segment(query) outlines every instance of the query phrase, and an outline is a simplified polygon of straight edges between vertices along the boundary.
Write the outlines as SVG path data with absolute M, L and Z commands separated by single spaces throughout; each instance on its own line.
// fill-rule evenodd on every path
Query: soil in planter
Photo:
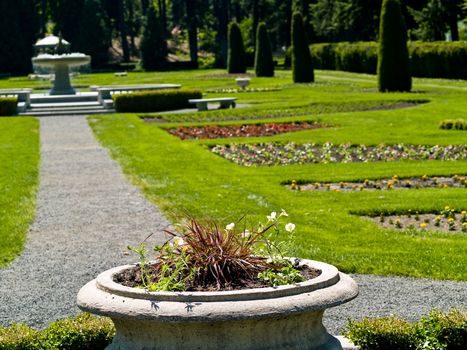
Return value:
M 299 184 L 294 180 L 286 186 L 292 190 L 313 191 L 333 191 L 338 192 L 383 190 L 404 189 L 437 188 L 467 188 L 467 177 L 463 176 L 455 175 L 451 177 L 430 177 L 425 175 L 418 178 L 413 177 L 400 179 L 397 175 L 390 179 L 369 180 L 367 179 L 361 182 L 347 182 L 331 183 L 317 182 L 313 183 Z
M 143 288 L 143 285 L 141 277 L 141 270 L 139 265 L 137 265 L 112 276 L 115 282 L 128 287 L 137 288 Z M 229 285 L 224 287 L 221 291 L 227 291 L 257 288 L 261 288 L 270 287 L 270 285 L 266 284 L 263 280 L 257 279 L 243 281 L 242 283 L 234 282 Z M 317 277 L 321 274 L 321 270 L 316 269 L 306 265 L 302 265 L 297 268 L 306 281 Z M 187 285 L 186 291 L 219 291 L 214 284 L 209 286 L 205 286 Z M 158 275 L 153 265 L 149 267 L 154 275 Z
M 222 126 L 216 125 L 211 125 L 200 127 L 181 127 L 169 129 L 167 130 L 169 133 L 182 139 L 209 139 L 220 138 L 243 137 L 249 137 L 270 136 L 284 133 L 309 129 L 324 128 L 325 126 L 316 122 L 295 122 L 293 123 L 277 123 L 257 124 L 235 125 Z
M 443 215 L 433 214 L 417 214 L 395 215 L 375 217 L 366 217 L 385 228 L 409 231 L 425 232 L 428 231 L 437 231 L 453 233 L 460 233 L 464 234 L 467 233 L 467 212 L 463 211 L 462 213 Z

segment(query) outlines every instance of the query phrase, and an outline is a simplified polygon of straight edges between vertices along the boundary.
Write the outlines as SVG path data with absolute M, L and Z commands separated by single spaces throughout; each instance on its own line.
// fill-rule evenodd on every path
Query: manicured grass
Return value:
M 34 215 L 36 198 L 35 197 L 38 185 L 39 147 L 39 129 L 38 120 L 31 118 L 0 118 L 0 247 L 0 267 L 4 266 L 13 260 L 22 250 L 26 237 L 26 233 Z
M 364 192 L 340 193 L 291 191 L 280 184 L 286 181 L 295 180 L 328 182 L 353 181 L 366 179 L 389 178 L 396 174 L 402 177 L 413 176 L 467 174 L 467 161 L 411 161 L 347 164 L 315 164 L 274 167 L 241 167 L 209 152 L 209 146 L 222 143 L 254 143 L 270 141 L 293 142 L 325 142 L 363 144 L 465 144 L 465 133 L 439 130 L 439 122 L 445 118 L 461 118 L 467 110 L 467 102 L 462 90 L 427 88 L 425 92 L 405 94 L 377 94 L 374 77 L 344 73 L 342 79 L 354 79 L 347 82 L 323 80 L 318 73 L 318 84 L 290 85 L 290 72 L 278 72 L 279 78 L 257 80 L 259 84 L 282 85 L 282 91 L 235 94 L 243 102 L 255 105 L 253 109 L 258 110 L 332 102 L 337 105 L 351 101 L 429 100 L 429 103 L 410 108 L 397 110 L 320 114 L 318 118 L 313 116 L 269 118 L 263 121 L 318 120 L 335 128 L 309 130 L 267 137 L 188 141 L 181 141 L 162 129 L 182 123 L 146 124 L 136 115 L 92 116 L 90 122 L 95 134 L 117 160 L 134 183 L 141 187 L 150 200 L 157 203 L 174 221 L 187 210 L 196 215 L 213 217 L 227 223 L 239 218 L 246 213 L 251 214 L 253 223 L 273 210 L 287 209 L 298 230 L 296 249 L 297 255 L 329 262 L 348 272 L 431 277 L 438 279 L 467 280 L 467 237 L 462 234 L 431 232 L 417 234 L 383 229 L 376 224 L 351 213 L 387 211 L 438 211 L 447 206 L 466 210 L 467 206 L 466 190 L 457 188 L 442 189 L 398 190 L 387 192 Z M 199 71 L 180 77 L 180 84 L 203 75 L 207 78 L 198 81 L 198 88 L 206 89 L 228 85 L 232 77 L 216 76 L 211 72 Z M 177 73 L 166 73 L 166 82 L 177 82 L 172 80 Z M 445 86 L 446 82 L 431 79 L 429 83 Z M 224 122 L 218 124 L 244 123 L 242 121 Z M 214 120 L 218 112 L 212 111 L 212 115 Z

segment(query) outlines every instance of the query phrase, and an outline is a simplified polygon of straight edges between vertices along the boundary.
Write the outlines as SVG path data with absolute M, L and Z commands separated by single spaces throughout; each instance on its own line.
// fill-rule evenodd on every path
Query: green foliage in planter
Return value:
M 5 97 L 7 98 L 0 97 L 0 116 L 10 116 L 16 114 L 17 99 L 15 98 Z
M 265 23 L 259 23 L 257 30 L 256 42 L 255 69 L 256 76 L 261 77 L 274 77 L 274 65 L 271 47 L 269 37 Z
M 118 94 L 112 96 L 117 112 L 152 112 L 173 110 L 187 108 L 191 106 L 188 101 L 190 99 L 198 99 L 203 97 L 201 91 L 192 89 L 168 89 L 166 90 L 159 90 L 138 92 L 126 94 Z
M 443 120 L 440 124 L 440 128 L 442 129 L 451 130 L 449 129 L 462 130 L 467 130 L 467 120 L 461 119 L 454 120 L 448 119 L 447 120 Z
M 303 83 L 314 82 L 314 73 L 312 59 L 305 34 L 305 29 L 303 23 L 302 15 L 298 12 L 293 14 L 292 27 L 292 59 L 293 81 L 296 83 Z
M 83 313 L 76 316 L 53 322 L 47 328 L 42 331 L 35 330 L 23 324 L 13 324 L 9 327 L 0 327 L 0 350 L 95 350 L 104 349 L 111 341 L 115 333 L 114 325 L 110 319 L 93 316 L 87 313 Z
M 354 321 L 350 320 L 347 326 L 346 336 L 362 350 L 390 350 L 394 349 L 403 350 L 416 349 L 439 350 L 443 349 L 450 350 L 463 350 L 467 340 L 467 311 L 462 311 L 453 309 L 446 313 L 434 310 L 427 316 L 422 317 L 420 322 L 412 323 L 393 317 L 388 317 L 373 319 L 365 318 L 361 321 Z
M 379 36 L 380 38 L 378 54 L 378 64 L 377 68 L 378 78 L 378 87 L 381 92 L 402 91 L 410 91 L 412 83 L 410 73 L 409 55 L 407 45 L 407 31 L 402 12 L 399 0 L 384 0 L 381 11 Z
M 231 22 L 229 26 L 228 47 L 228 73 L 246 73 L 246 58 L 244 45 L 242 36 L 239 25 L 235 22 Z

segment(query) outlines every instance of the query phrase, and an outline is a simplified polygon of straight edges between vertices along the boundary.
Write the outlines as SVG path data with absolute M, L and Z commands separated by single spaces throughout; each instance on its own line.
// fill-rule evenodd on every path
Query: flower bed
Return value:
M 359 182 L 344 182 L 332 183 L 318 182 L 301 184 L 294 180 L 286 186 L 292 190 L 313 191 L 333 191 L 338 192 L 361 191 L 388 190 L 399 189 L 441 188 L 467 188 L 467 177 L 455 175 L 451 177 L 430 177 L 425 175 L 418 178 L 414 177 L 401 179 L 396 174 L 390 179 L 366 180 Z
M 295 123 L 279 123 L 235 125 L 222 126 L 216 125 L 210 125 L 199 127 L 182 127 L 172 128 L 167 130 L 169 133 L 182 139 L 209 139 L 220 138 L 243 137 L 271 136 L 273 135 L 296 131 L 327 127 L 316 122 L 297 122 Z
M 456 212 L 454 209 L 447 206 L 443 210 L 438 213 L 433 213 L 419 214 L 417 211 L 413 212 L 410 211 L 403 215 L 382 215 L 379 217 L 370 217 L 370 219 L 385 228 L 404 230 L 427 231 L 462 232 L 467 234 L 467 211 Z
M 211 148 L 212 152 L 219 155 L 240 165 L 248 166 L 305 164 L 320 163 L 340 163 L 386 161 L 411 160 L 467 160 L 467 145 L 434 146 L 420 145 L 403 145 L 405 144 L 371 146 L 327 143 L 320 145 L 312 143 L 303 144 L 289 143 L 285 144 L 277 143 L 264 143 L 262 144 L 245 144 L 217 145 Z
M 265 87 L 263 88 L 247 88 L 243 90 L 244 89 L 232 88 L 231 88 L 210 89 L 205 92 L 209 93 L 234 93 L 255 92 L 271 92 L 280 91 L 283 89 L 279 87 Z

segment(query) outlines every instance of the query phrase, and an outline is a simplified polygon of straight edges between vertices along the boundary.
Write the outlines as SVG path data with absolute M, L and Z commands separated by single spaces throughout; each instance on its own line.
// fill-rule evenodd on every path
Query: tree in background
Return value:
M 379 91 L 383 92 L 404 91 L 411 91 L 411 79 L 409 63 L 409 55 L 407 45 L 407 32 L 401 9 L 400 0 L 383 0 L 380 19 L 379 45 L 377 70 L 378 74 L 378 83 Z
M 293 81 L 296 83 L 303 83 L 314 82 L 314 73 L 311 55 L 303 24 L 302 16 L 299 12 L 295 12 L 292 21 L 292 59 Z
M 261 77 L 274 77 L 274 63 L 271 48 L 269 37 L 265 23 L 261 22 L 258 26 L 257 33 L 256 45 L 255 56 L 255 70 L 256 76 Z
M 185 0 L 185 8 L 187 17 L 188 37 L 188 41 L 190 53 L 190 61 L 195 64 L 196 68 L 198 65 L 198 17 L 197 4 L 197 0 Z
M 81 29 L 80 34 L 76 39 L 74 46 L 77 50 L 77 51 L 85 53 L 92 57 L 91 64 L 92 68 L 100 68 L 105 66 L 109 59 L 109 50 L 110 44 L 108 29 L 104 20 L 104 13 L 99 0 L 85 0 L 83 10 L 84 14 L 80 20 L 79 24 Z
M 228 34 L 229 12 L 229 0 L 213 0 L 214 13 L 215 13 L 217 21 L 217 28 L 216 43 L 217 41 L 216 60 L 215 65 L 220 68 L 225 68 L 227 63 L 228 47 Z
M 229 26 L 228 47 L 228 73 L 246 73 L 246 61 L 245 52 L 242 35 L 239 27 L 236 22 L 232 22 Z
M 160 20 L 153 5 L 150 5 L 147 10 L 146 19 L 143 29 L 141 44 L 141 65 L 144 70 L 150 71 L 164 68 L 167 62 L 167 43 L 164 37 Z
M 418 39 L 425 41 L 438 41 L 445 40 L 445 33 L 450 31 L 452 40 L 459 40 L 458 20 L 461 18 L 462 10 L 462 0 L 429 0 L 421 10 L 416 10 L 409 7 L 409 12 L 413 17 L 418 26 L 413 32 Z

